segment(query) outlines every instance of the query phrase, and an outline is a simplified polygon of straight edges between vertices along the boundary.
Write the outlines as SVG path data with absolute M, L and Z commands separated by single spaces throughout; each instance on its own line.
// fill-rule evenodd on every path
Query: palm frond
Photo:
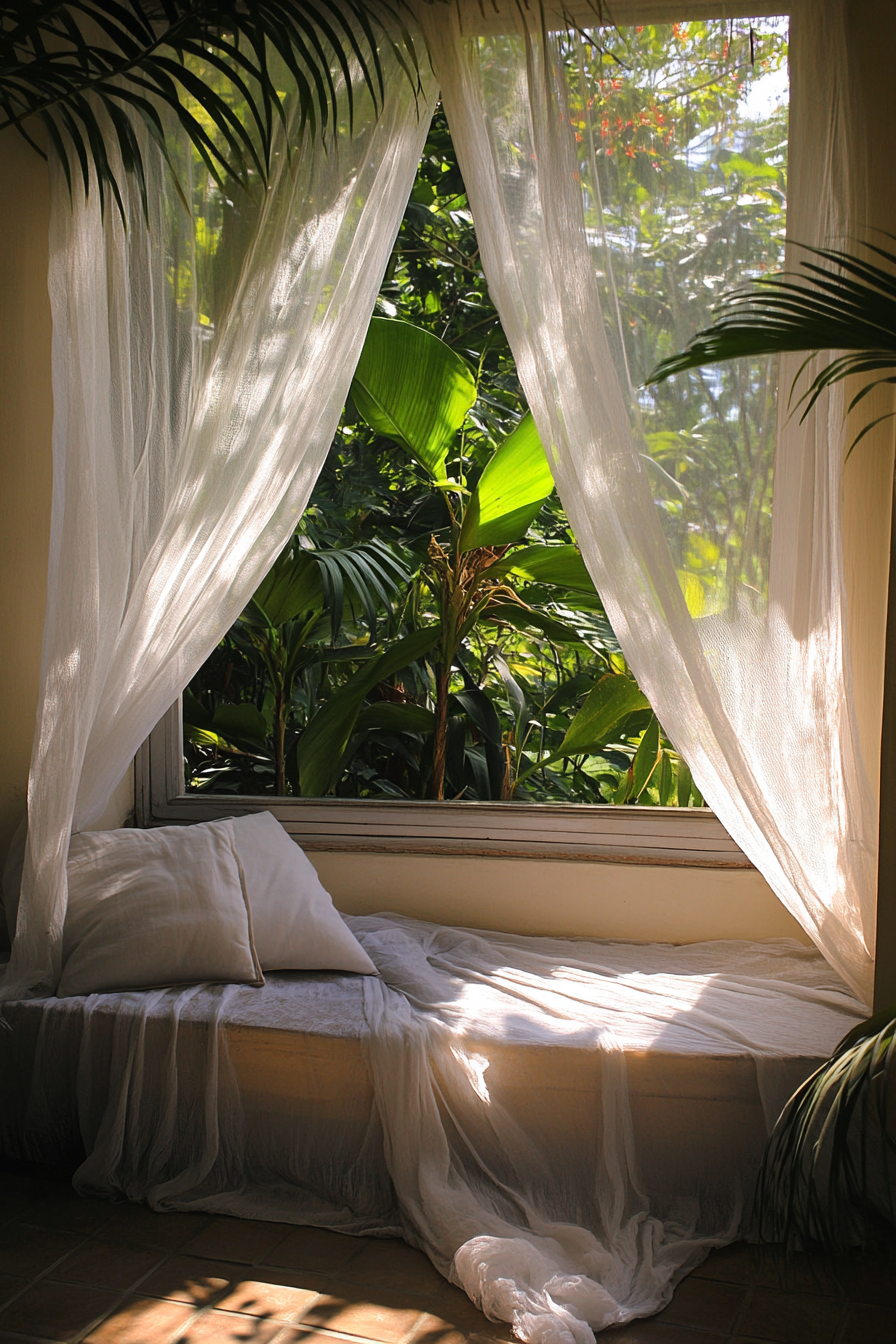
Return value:
M 141 124 L 170 161 L 160 109 L 171 109 L 216 182 L 234 181 L 247 190 L 267 181 L 276 123 L 287 124 L 286 98 L 298 98 L 297 134 L 331 132 L 340 118 L 340 86 L 344 87 L 349 128 L 354 129 L 356 68 L 378 113 L 385 95 L 382 51 L 391 51 L 415 89 L 420 87 L 421 56 L 400 17 L 407 0 L 372 6 L 357 0 L 0 0 L 0 129 L 15 127 L 40 153 L 32 127 L 41 122 L 72 192 L 77 173 L 89 193 L 92 170 L 101 204 L 110 194 L 123 214 L 120 171 L 135 177 L 142 196 L 145 192 L 145 172 L 135 126 Z M 280 66 L 289 72 L 293 87 L 285 92 L 274 73 Z M 120 154 L 121 169 L 113 168 L 109 152 L 110 137 Z
M 790 1252 L 817 1241 L 834 1254 L 896 1230 L 896 1193 L 891 1175 L 891 1157 L 896 1141 L 888 1130 L 887 1093 L 896 1050 L 896 1009 L 890 1007 L 852 1030 L 839 1045 L 828 1061 L 800 1087 L 785 1107 L 766 1148 L 757 1183 L 754 1216 L 755 1227 L 762 1242 L 783 1242 Z
M 411 576 L 406 554 L 393 545 L 375 539 L 349 547 L 303 551 L 302 555 L 316 562 L 320 570 L 325 598 L 325 605 L 330 614 L 332 643 L 336 643 L 343 616 L 346 596 L 352 608 L 356 600 L 362 611 L 372 639 L 376 638 L 378 601 L 388 611 L 399 592 L 410 582 Z
M 841 250 L 806 248 L 811 255 L 837 267 L 836 271 L 808 260 L 799 263 L 806 277 L 803 283 L 787 273 L 760 279 L 724 297 L 713 325 L 698 332 L 683 351 L 659 363 L 646 382 L 660 383 L 675 373 L 736 358 L 795 352 L 810 352 L 791 387 L 790 396 L 812 355 L 820 351 L 848 351 L 825 364 L 799 399 L 804 419 L 826 388 L 852 375 L 884 372 L 886 376 L 868 381 L 852 399 L 850 411 L 877 385 L 896 381 L 896 254 L 869 244 L 869 251 L 886 262 L 890 270 Z M 849 451 L 874 426 L 867 424 L 850 446 Z

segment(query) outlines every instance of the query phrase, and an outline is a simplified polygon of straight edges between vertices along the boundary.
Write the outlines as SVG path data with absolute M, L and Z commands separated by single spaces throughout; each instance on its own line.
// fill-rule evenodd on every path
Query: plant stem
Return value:
M 428 790 L 428 798 L 441 802 L 444 798 L 444 786 L 446 759 L 447 729 L 447 705 L 450 676 L 450 666 L 437 664 L 435 670 L 436 693 L 434 738 L 433 743 L 433 761 Z
M 285 761 L 285 735 L 287 714 L 285 686 L 279 678 L 275 690 L 273 721 L 273 726 L 275 777 L 275 794 L 279 797 L 285 796 L 286 792 Z

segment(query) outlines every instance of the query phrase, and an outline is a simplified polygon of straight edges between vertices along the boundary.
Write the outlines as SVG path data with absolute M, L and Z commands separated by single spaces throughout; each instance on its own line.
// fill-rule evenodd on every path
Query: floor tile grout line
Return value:
M 88 1244 L 95 1238 L 100 1229 L 96 1229 L 74 1247 L 68 1250 L 43 1270 L 26 1281 L 24 1287 L 0 1304 L 0 1312 L 4 1311 L 30 1289 L 49 1276 L 53 1269 L 57 1268 L 63 1261 Z M 54 1230 L 20 1220 L 18 1224 L 43 1232 Z M 101 1225 L 106 1227 L 106 1222 Z

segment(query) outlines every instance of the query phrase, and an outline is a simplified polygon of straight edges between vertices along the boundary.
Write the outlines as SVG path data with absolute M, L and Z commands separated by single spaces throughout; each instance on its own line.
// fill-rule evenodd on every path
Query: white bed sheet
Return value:
M 168 1208 L 208 1210 L 408 1238 L 492 1317 L 511 1321 L 520 1338 L 546 1344 L 590 1344 L 596 1331 L 661 1309 L 679 1279 L 713 1248 L 743 1234 L 762 1144 L 784 1100 L 862 1015 L 861 1007 L 816 951 L 787 940 L 673 946 L 530 938 L 447 928 L 391 915 L 347 920 L 380 971 L 380 978 L 288 973 L 269 976 L 266 987 L 214 986 L 11 1004 L 4 1011 L 13 1031 L 0 1034 L 1 1076 L 22 1081 L 0 1097 L 4 1144 L 30 1157 L 81 1143 L 86 1156 L 75 1178 L 79 1188 Z

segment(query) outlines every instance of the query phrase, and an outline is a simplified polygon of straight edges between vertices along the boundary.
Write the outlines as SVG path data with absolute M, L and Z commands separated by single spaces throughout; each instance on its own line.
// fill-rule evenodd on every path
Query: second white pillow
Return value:
M 343 921 L 309 859 L 270 812 L 231 819 L 236 850 L 242 867 L 251 914 L 253 938 L 258 959 L 263 970 L 327 970 L 377 974 L 375 965 Z

